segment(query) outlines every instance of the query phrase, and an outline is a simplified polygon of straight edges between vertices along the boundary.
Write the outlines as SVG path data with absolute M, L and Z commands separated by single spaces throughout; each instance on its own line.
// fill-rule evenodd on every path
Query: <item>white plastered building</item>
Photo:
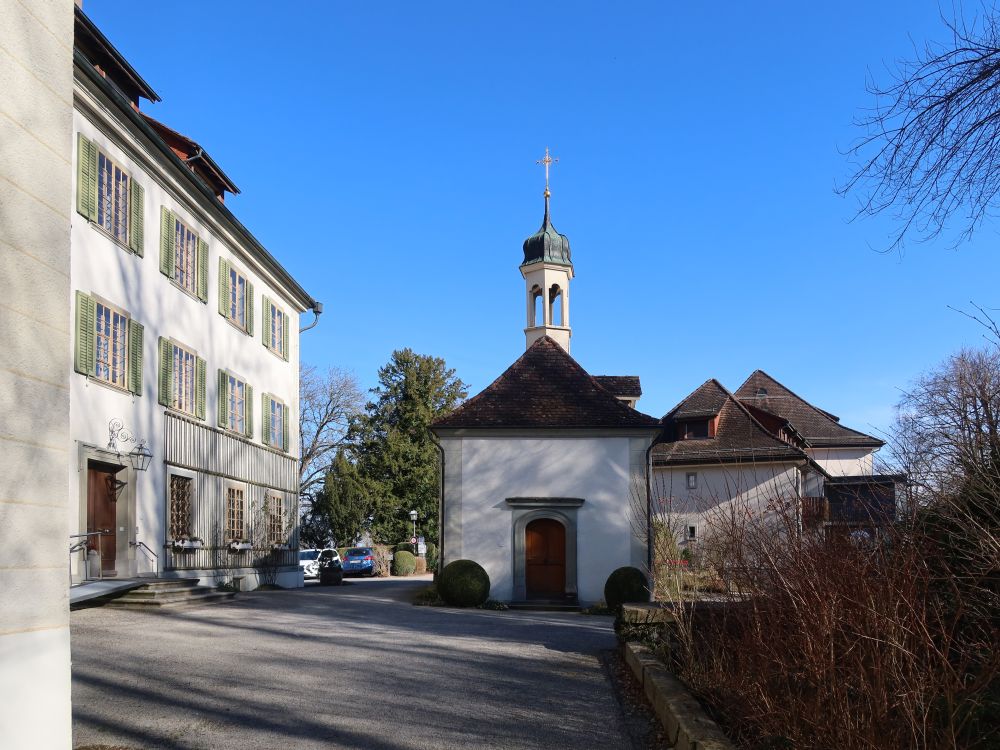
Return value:
M 322 308 L 224 205 L 225 194 L 238 190 L 200 145 L 140 111 L 140 100 L 158 101 L 156 94 L 78 7 L 74 51 L 71 257 L 70 262 L 72 371 L 70 377 L 69 526 L 72 534 L 92 534 L 90 575 L 132 577 L 159 572 L 160 576 L 224 580 L 239 577 L 252 587 L 261 551 L 273 549 L 280 559 L 279 585 L 302 585 L 297 561 L 299 316 Z M 71 573 L 76 582 L 88 575 L 85 552 L 72 556 Z M 149 454 L 145 471 L 132 467 L 142 451 Z

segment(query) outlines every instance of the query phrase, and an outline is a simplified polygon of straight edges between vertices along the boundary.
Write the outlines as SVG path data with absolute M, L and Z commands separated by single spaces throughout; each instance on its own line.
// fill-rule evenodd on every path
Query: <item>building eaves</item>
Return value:
M 187 151 L 191 156 L 187 159 L 181 159 L 187 164 L 196 159 L 204 163 L 213 174 L 220 184 L 227 191 L 234 194 L 240 194 L 240 190 L 208 153 L 199 143 L 150 116 L 146 113 L 140 112 L 155 130 L 161 131 L 184 145 Z
M 130 64 L 127 60 L 84 12 L 80 6 L 75 5 L 75 20 L 82 28 L 82 32 L 88 36 L 116 65 L 121 73 L 125 75 L 143 97 L 152 102 L 160 102 L 161 98 Z
M 129 103 L 123 94 L 101 76 L 78 50 L 74 50 L 74 65 L 117 106 L 121 114 L 140 130 L 175 168 L 178 175 L 196 191 L 206 197 L 225 223 L 250 246 L 266 270 L 273 274 L 278 281 L 284 285 L 303 309 L 315 310 L 320 303 L 309 295 L 305 290 L 277 260 L 216 196 L 205 182 L 190 170 L 162 138 Z

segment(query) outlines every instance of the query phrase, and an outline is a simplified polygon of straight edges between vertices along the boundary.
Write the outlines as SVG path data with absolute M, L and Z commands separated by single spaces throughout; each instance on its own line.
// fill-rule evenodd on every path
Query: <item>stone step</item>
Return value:
M 165 587 L 153 589 L 135 589 L 127 592 L 116 598 L 136 601 L 151 600 L 208 593 L 214 592 L 214 588 L 207 586 L 191 586 L 187 587 Z
M 509 609 L 515 610 L 532 611 L 557 612 L 577 612 L 581 611 L 581 607 L 576 602 L 536 600 L 528 600 L 524 601 L 513 601 L 509 603 Z
M 235 596 L 235 592 L 223 592 L 210 590 L 194 594 L 179 594 L 168 596 L 162 596 L 150 599 L 134 600 L 124 596 L 109 600 L 104 606 L 111 608 L 128 609 L 143 609 L 176 608 L 199 605 L 231 599 Z
M 153 590 L 165 588 L 190 587 L 194 587 L 198 585 L 199 578 L 160 578 L 156 579 L 151 579 L 145 582 L 143 588 Z

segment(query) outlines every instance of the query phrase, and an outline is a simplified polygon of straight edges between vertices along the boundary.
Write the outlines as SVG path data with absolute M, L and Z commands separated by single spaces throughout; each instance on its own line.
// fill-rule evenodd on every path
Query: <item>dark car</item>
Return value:
M 370 576 L 375 576 L 375 566 L 374 551 L 368 547 L 355 547 L 347 550 L 343 559 L 343 571 L 345 575 L 357 574 L 358 575 L 366 574 Z
M 340 585 L 343 581 L 343 569 L 341 560 L 337 557 L 328 556 L 319 560 L 318 578 L 320 585 Z

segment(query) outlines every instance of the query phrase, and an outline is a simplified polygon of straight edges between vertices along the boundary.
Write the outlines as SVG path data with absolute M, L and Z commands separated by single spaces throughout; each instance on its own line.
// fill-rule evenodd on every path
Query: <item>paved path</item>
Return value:
M 415 580 L 358 580 L 342 587 L 307 586 L 304 590 L 241 594 L 231 602 L 166 613 L 94 609 L 72 612 L 74 746 L 108 745 L 132 748 L 176 748 L 214 750 L 349 748 L 631 748 L 619 704 L 597 655 L 615 646 L 609 618 L 564 614 L 412 607 L 408 597 L 424 584 Z

